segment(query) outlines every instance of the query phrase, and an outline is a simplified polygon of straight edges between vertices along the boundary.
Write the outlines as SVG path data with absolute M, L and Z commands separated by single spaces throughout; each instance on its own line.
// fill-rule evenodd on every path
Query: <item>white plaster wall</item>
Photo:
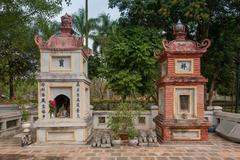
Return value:
M 76 133 L 75 137 L 76 135 L 76 141 L 78 142 L 82 142 L 84 138 L 83 137 L 83 129 L 76 129 L 75 133 Z
M 51 99 L 55 99 L 57 96 L 62 94 L 66 96 L 70 99 L 70 104 L 71 106 L 72 96 L 72 88 L 68 87 L 51 87 L 50 89 L 51 95 Z
M 36 133 L 37 133 L 37 143 L 44 143 L 46 140 L 46 130 L 44 129 L 38 129 Z

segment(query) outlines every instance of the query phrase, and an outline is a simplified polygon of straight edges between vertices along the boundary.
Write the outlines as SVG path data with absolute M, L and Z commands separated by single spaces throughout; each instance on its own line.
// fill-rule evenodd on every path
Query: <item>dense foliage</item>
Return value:
M 154 48 L 160 48 L 161 35 L 161 31 L 157 29 L 151 29 L 140 27 L 122 27 L 117 29 L 114 33 L 109 35 L 107 44 L 104 50 L 104 54 L 106 66 L 105 78 L 106 77 L 112 90 L 123 96 L 124 99 L 128 96 L 135 96 L 138 92 L 142 95 L 154 92 L 154 80 L 156 76 L 155 70 L 157 66 L 156 60 L 154 59 L 153 52 Z
M 26 79 L 34 74 L 38 67 L 39 52 L 33 40 L 35 35 L 39 32 L 39 28 L 35 25 L 39 25 L 38 21 L 41 19 L 46 19 L 51 18 L 59 12 L 61 8 L 60 3 L 63 1 L 57 0 L 23 0 L 19 1 L 11 0 L 4 0 L 0 2 L 1 11 L 0 18 L 1 19 L 0 26 L 0 48 L 1 46 L 0 55 L 0 81 L 1 85 L 9 85 L 9 97 L 12 98 L 15 96 L 15 86 L 14 81 L 21 79 Z M 2 91 L 0 88 L 0 95 Z
M 210 106 L 214 90 L 215 90 L 224 95 L 230 95 L 234 94 L 234 83 L 235 65 L 234 60 L 237 55 L 239 43 L 238 38 L 240 34 L 239 19 L 240 21 L 240 1 L 236 0 L 170 0 L 172 1 L 164 0 L 134 0 L 130 1 L 122 0 L 110 0 L 108 5 L 112 8 L 117 7 L 121 13 L 120 23 L 122 26 L 137 25 L 148 27 L 156 27 L 164 30 L 168 39 L 172 39 L 172 26 L 180 18 L 187 27 L 189 33 L 188 37 L 200 41 L 205 38 L 209 37 L 212 41 L 212 45 L 209 50 L 209 52 L 203 57 L 202 66 L 203 75 L 207 77 L 209 80 L 207 87 L 209 94 L 209 102 Z

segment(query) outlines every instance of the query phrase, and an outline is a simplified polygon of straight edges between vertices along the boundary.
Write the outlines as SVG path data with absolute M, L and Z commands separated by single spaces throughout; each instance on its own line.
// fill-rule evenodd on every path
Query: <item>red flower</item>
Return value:
M 56 107 L 56 101 L 54 100 L 49 100 L 49 112 L 54 112 Z

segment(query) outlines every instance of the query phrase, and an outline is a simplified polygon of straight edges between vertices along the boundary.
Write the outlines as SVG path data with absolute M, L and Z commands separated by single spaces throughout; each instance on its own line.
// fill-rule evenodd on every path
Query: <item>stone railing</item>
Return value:
M 234 113 L 222 112 L 222 107 L 216 106 L 210 106 L 209 108 L 208 106 L 208 111 L 205 111 L 205 117 L 207 117 L 211 125 L 216 128 L 216 132 L 223 136 L 225 136 L 224 137 L 236 142 L 240 142 L 240 114 Z

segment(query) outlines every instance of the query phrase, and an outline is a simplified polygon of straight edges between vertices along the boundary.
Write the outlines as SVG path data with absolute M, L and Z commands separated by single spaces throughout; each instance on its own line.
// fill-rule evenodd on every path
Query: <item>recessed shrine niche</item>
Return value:
M 72 97 L 72 88 L 68 87 L 51 87 L 50 90 L 52 99 L 55 100 L 56 104 L 56 108 L 54 113 L 54 117 L 57 118 L 71 118 L 72 116 L 72 103 L 71 105 Z

